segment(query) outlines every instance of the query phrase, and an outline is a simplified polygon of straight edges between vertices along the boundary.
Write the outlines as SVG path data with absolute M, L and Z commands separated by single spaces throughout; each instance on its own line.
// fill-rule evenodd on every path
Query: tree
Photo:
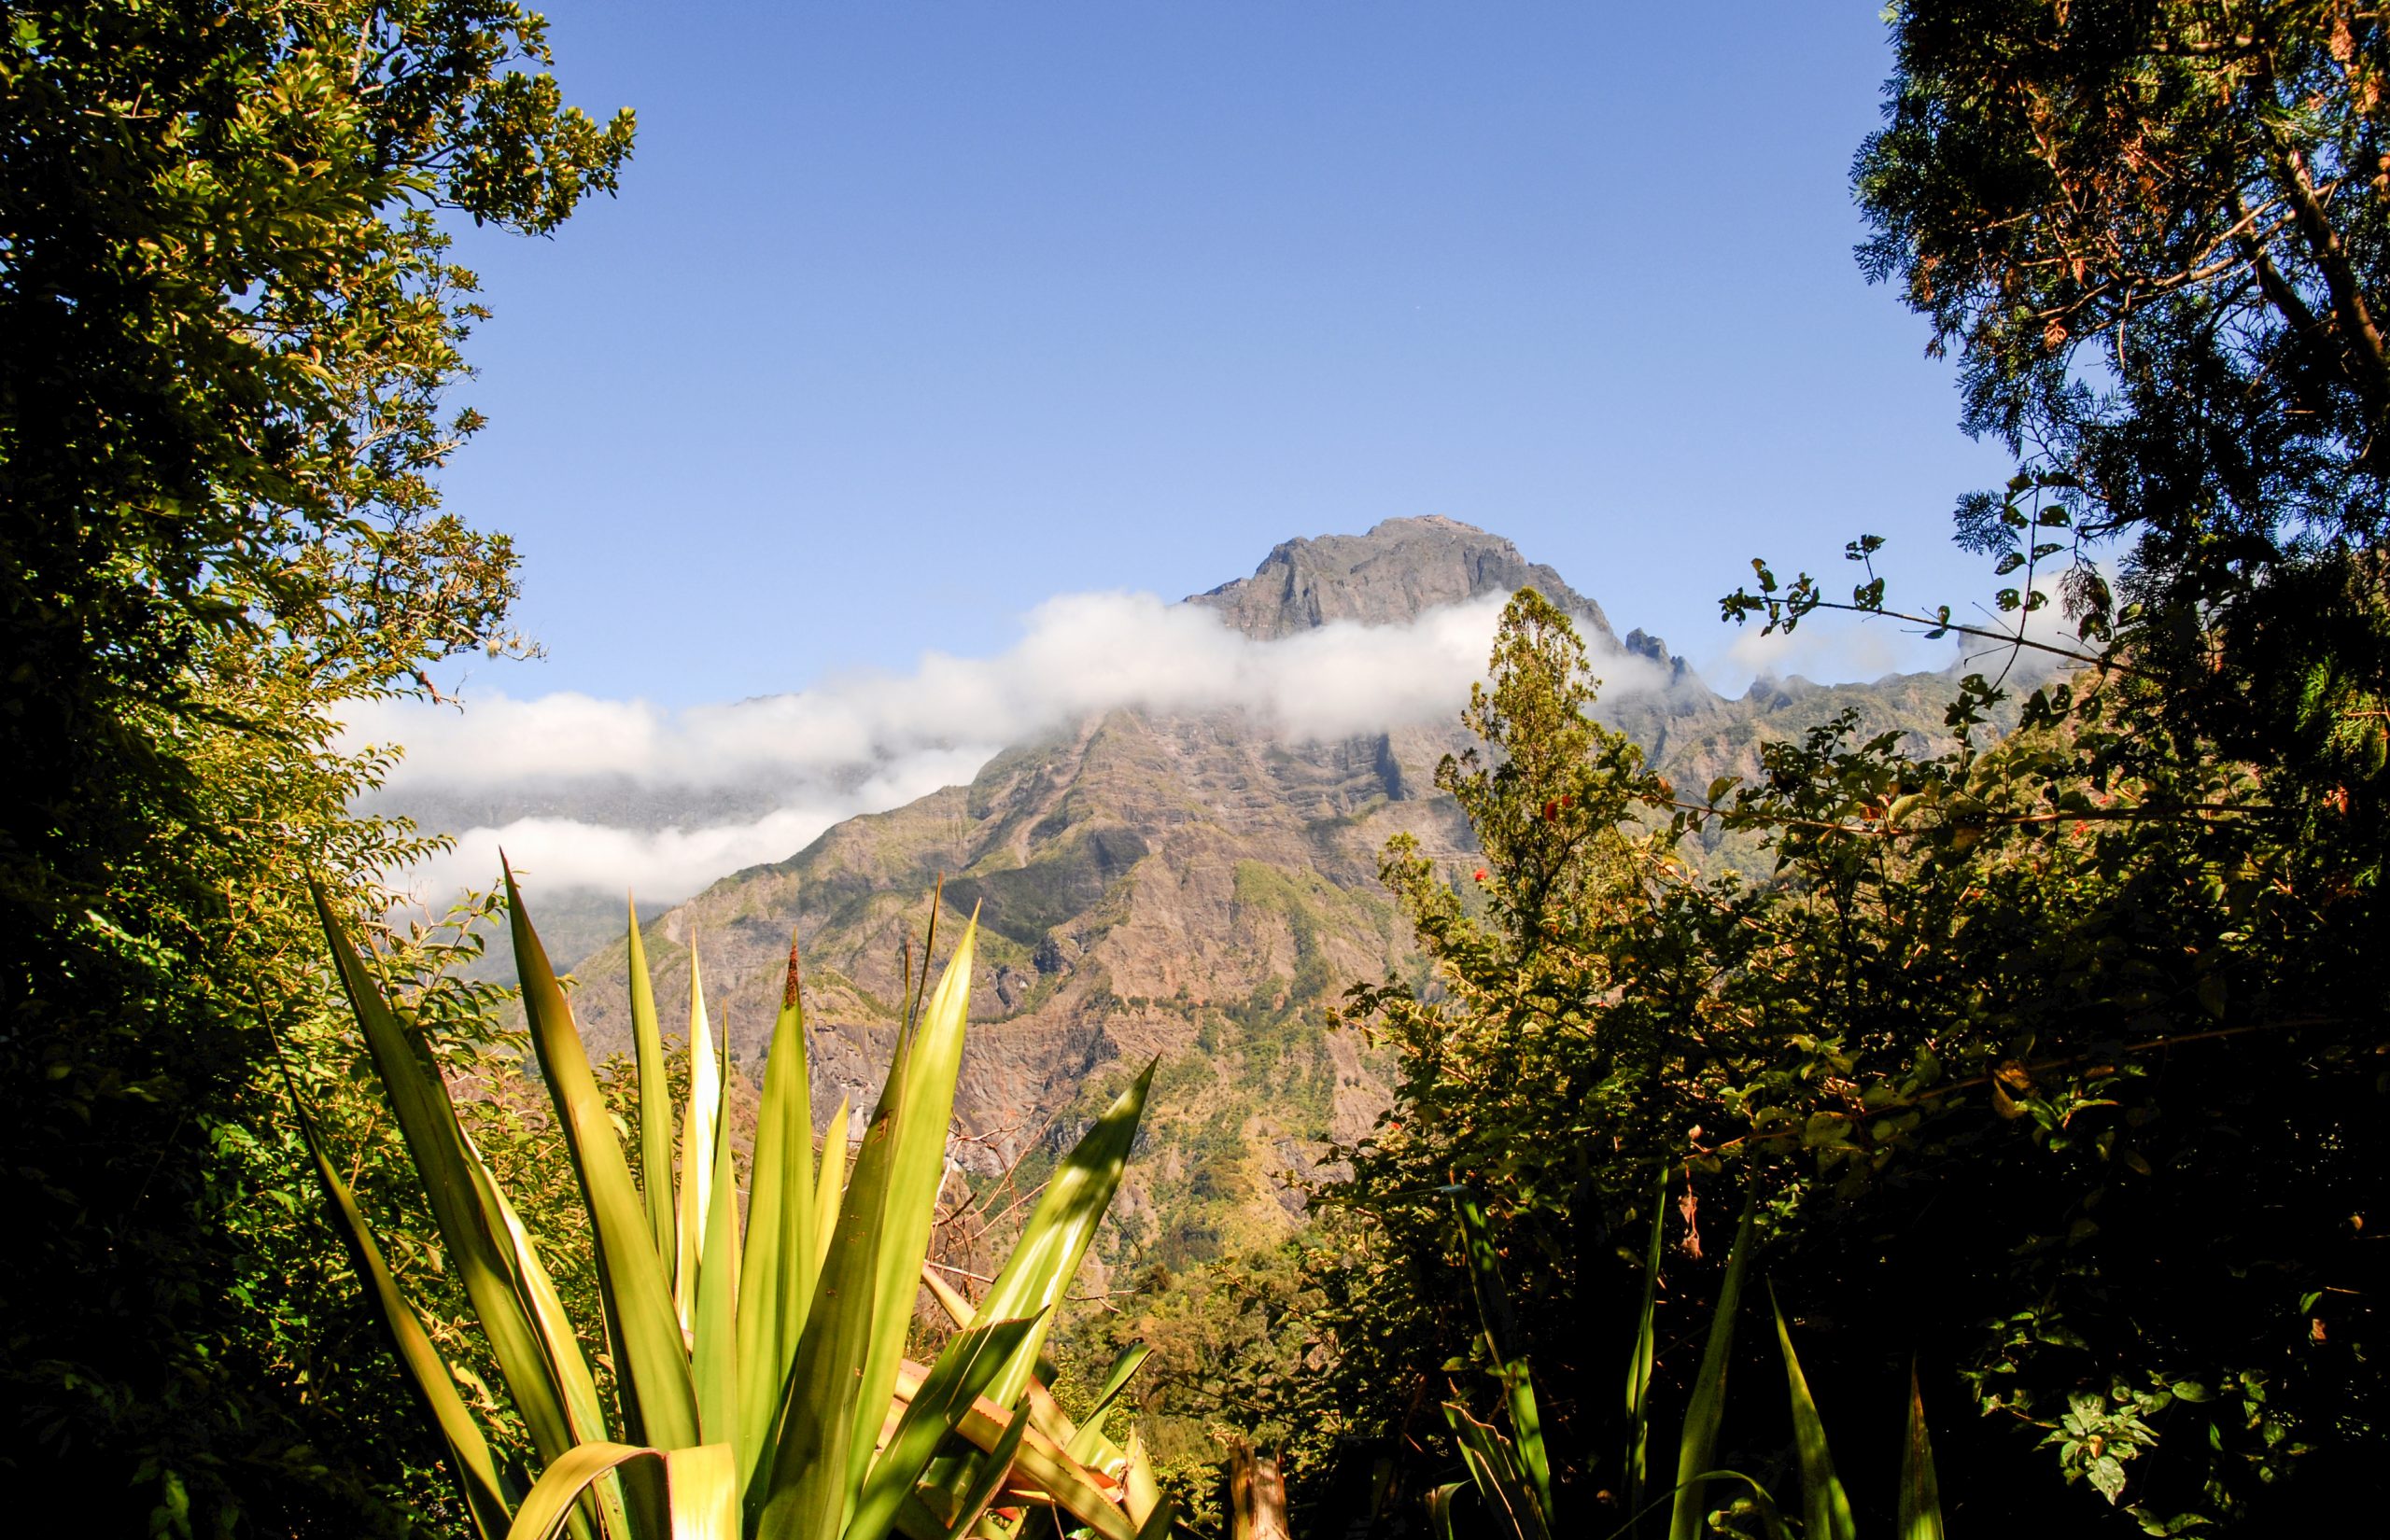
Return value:
M 2369 840 L 2383 835 L 2383 774 L 2390 724 L 2390 575 L 2380 552 L 2390 486 L 2390 16 L 2343 0 L 1923 0 L 1889 8 L 1897 68 L 1886 89 L 1886 124 L 1858 153 L 1854 184 L 1876 235 L 1861 248 L 1863 268 L 1933 321 L 1932 352 L 1959 347 L 1968 431 L 1995 436 L 2054 492 L 2021 562 L 2069 555 L 2064 595 L 2084 637 L 2118 638 L 2168 684 L 2167 714 L 2236 754 L 2288 772 L 2276 790 L 2349 804 Z M 1977 493 L 1959 504 L 1960 543 L 1995 555 L 2010 553 L 2001 496 Z M 2122 594 L 2114 594 L 2093 558 L 2110 550 L 2122 555 Z
M 1361 1226 L 1349 1258 L 1321 1281 L 1356 1421 L 1395 1433 L 1425 1384 L 1467 1394 L 1470 1309 L 1441 1192 L 1450 1183 L 1481 1194 L 1498 1228 L 1555 1460 L 1579 1504 L 1624 1491 L 1619 1375 L 1633 1328 L 1656 1176 L 1681 1194 L 1658 1339 L 1692 1341 L 1729 1214 L 1756 1190 L 1764 1270 L 1802 1325 L 1809 1378 L 1828 1408 L 1896 1401 L 1912 1355 L 1925 1367 L 1930 1405 L 1983 1411 L 1933 1428 L 1946 1491 L 1975 1516 L 2079 1528 L 2103 1510 L 2158 1533 L 2227 1519 L 2281 1523 L 2332 1502 L 2390 1412 L 2390 1392 L 2371 1355 L 2383 1268 L 2362 1238 L 2383 1196 L 2382 1017 L 2370 979 L 2361 853 L 2309 824 L 2269 817 L 2265 778 L 2211 745 L 2171 731 L 2145 679 L 2091 673 L 2033 692 L 2014 733 L 1984 742 L 1992 686 L 1971 677 L 1949 709 L 1947 748 L 1917 755 L 1841 718 L 1764 749 L 1764 778 L 1685 795 L 1640 770 L 1630 749 L 1585 720 L 1581 648 L 1526 593 L 1505 613 L 1490 690 L 1470 711 L 1496 765 L 1443 767 L 1486 852 L 1473 868 L 1391 846 L 1384 868 L 1431 962 L 1431 975 L 1355 991 L 1351 1015 L 1398 1053 L 1398 1105 L 1321 1197 Z M 1713 821 L 1760 836 L 1769 872 L 1700 877 L 1676 856 L 1685 837 Z M 1766 1414 L 1731 1407 L 1721 1463 L 1756 1470 L 1785 1455 L 1792 1431 Z M 1684 1405 L 1685 1351 L 1661 1353 L 1662 1404 Z M 1893 1473 L 1858 1467 L 1850 1490 L 1891 1490 Z
M 0 1275 L 9 1326 L 0 1363 L 13 1413 L 7 1463 L 54 1490 L 84 1489 L 104 1528 L 120 1505 L 162 1525 L 388 1526 L 399 1469 L 365 1428 L 346 1435 L 309 1360 L 336 1324 L 305 1315 L 309 1273 L 335 1264 L 318 1234 L 283 1245 L 263 1215 L 304 1187 L 272 1072 L 274 1033 L 300 1054 L 333 1053 L 303 895 L 311 875 L 353 916 L 380 917 L 380 873 L 421 847 L 407 830 L 345 813 L 385 761 L 339 751 L 328 716 L 343 700 L 429 687 L 426 665 L 462 648 L 519 646 L 503 623 L 513 591 L 512 547 L 441 511 L 432 474 L 480 423 L 441 408 L 479 308 L 442 222 L 462 217 L 541 234 L 614 182 L 632 140 L 627 112 L 602 126 L 565 105 L 550 75 L 543 20 L 500 0 L 269 6 L 239 0 L 96 1 L 13 7 L 0 45 L 0 762 L 13 793 L 0 812 L 0 990 L 7 1169 L 29 1197 Z

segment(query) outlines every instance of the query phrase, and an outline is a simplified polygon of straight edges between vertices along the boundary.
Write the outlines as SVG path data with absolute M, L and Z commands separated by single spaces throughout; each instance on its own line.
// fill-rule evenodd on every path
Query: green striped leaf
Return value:
M 508 1248 L 499 1239 L 500 1226 L 484 1205 L 447 1086 L 384 997 L 361 957 L 318 890 L 314 894 L 336 968 L 431 1209 L 439 1233 L 499 1367 L 500 1375 L 542 1460 L 553 1459 L 573 1443 L 569 1415 L 518 1286 Z
M 836 1540 L 843 1527 L 851 1485 L 848 1474 L 871 1336 L 874 1289 L 893 1137 L 892 1117 L 885 1110 L 865 1130 L 853 1169 L 846 1182 L 813 1299 L 809 1305 L 778 1422 L 769 1474 L 750 1507 L 758 1510 L 758 1540 Z
M 739 1451 L 751 1496 L 768 1469 L 767 1442 L 785 1386 L 817 1270 L 813 1226 L 815 1192 L 807 1061 L 797 951 L 793 936 L 780 1007 L 769 1047 L 756 1128 L 738 1311 L 740 1420 Z
M 620 1475 L 656 1493 L 654 1505 L 664 1521 L 663 1540 L 738 1540 L 735 1510 L 724 1526 L 708 1479 L 715 1463 L 726 1465 L 726 1451 L 711 1448 L 668 1452 L 650 1447 L 601 1441 L 579 1446 L 548 1465 L 519 1508 L 505 1540 L 554 1540 L 585 1493 Z
M 653 1231 L 567 1001 L 509 869 L 505 873 L 513 936 L 529 1032 L 592 1218 L 598 1272 L 617 1364 L 625 1421 L 633 1441 L 668 1449 L 695 1447 L 699 1441 L 694 1388 L 664 1262 L 655 1252 Z
M 449 1465 L 464 1506 L 481 1540 L 496 1540 L 508 1532 L 512 1502 L 484 1436 L 460 1397 L 448 1364 L 429 1337 L 390 1270 L 351 1194 L 325 1155 L 313 1124 L 286 1070 L 299 1126 L 335 1221 L 360 1277 L 366 1281 L 395 1353 L 417 1398 L 446 1447 Z
M 872 1467 L 845 1533 L 845 1540 L 879 1540 L 893 1525 L 904 1498 L 910 1492 L 938 1449 L 1040 1323 L 1015 1319 L 978 1326 L 949 1338 L 907 1407 L 891 1439 Z M 1026 1410 L 1016 1411 L 1015 1421 L 1025 1421 Z
M 1111 1447 L 1103 1431 L 1108 1410 L 1153 1350 L 1149 1344 L 1142 1341 L 1131 1345 L 1118 1355 L 1095 1396 L 1087 1419 L 1067 1446 L 1066 1453 L 1084 1463 L 1093 1463 Z
M 1029 1416 L 1025 1407 L 1015 1412 L 996 1446 L 987 1454 L 982 1474 L 965 1493 L 954 1518 L 945 1528 L 944 1540 L 963 1540 L 996 1496 L 1011 1468 L 1029 1428 Z M 1145 1531 L 1139 1531 L 1139 1540 L 1145 1540 Z
M 1650 1423 L 1650 1394 L 1656 1361 L 1655 1320 L 1656 1295 L 1663 1256 L 1667 1187 L 1671 1169 L 1665 1166 L 1660 1170 L 1652 1201 L 1652 1221 L 1647 1250 L 1643 1296 L 1627 1374 L 1626 1408 L 1630 1433 L 1625 1463 L 1629 1514 L 1640 1515 L 1644 1508 L 1643 1495 L 1648 1478 L 1647 1461 Z
M 723 1083 L 703 996 L 697 948 L 693 936 L 689 947 L 690 997 L 687 1047 L 689 1057 L 689 1093 L 682 1129 L 676 1225 L 679 1239 L 673 1280 L 675 1309 L 684 1329 L 694 1325 L 697 1272 L 712 1190 L 715 1141 L 722 1106 Z
M 1547 1540 L 1551 1533 L 1546 1518 L 1548 1508 L 1533 1489 L 1516 1446 L 1490 1425 L 1475 1419 L 1458 1403 L 1445 1403 L 1443 1410 L 1484 1508 L 1503 1520 L 1505 1528 L 1524 1540 Z
M 1025 1391 L 1059 1305 L 1118 1188 L 1158 1063 L 1158 1057 L 1118 1097 L 1061 1163 L 1022 1229 L 1014 1249 L 977 1311 L 977 1323 L 1035 1317 L 1037 1326 L 1019 1347 L 988 1393 L 991 1400 L 1008 1407 Z
M 863 1374 L 858 1423 L 850 1449 L 849 1485 L 860 1489 L 889 1397 L 893 1393 L 947 1170 L 946 1153 L 966 1025 L 969 988 L 976 953 L 976 912 L 940 977 L 915 1018 L 882 1096 L 891 1132 L 880 1235 L 876 1249 L 871 1332 Z
M 626 945 L 628 979 L 639 1090 L 640 1146 L 643 1197 L 657 1255 L 669 1266 L 678 1255 L 673 1172 L 673 1135 L 668 1070 L 655 1002 L 634 900 L 630 903 Z
M 733 1151 L 726 1128 L 718 1125 L 713 1132 L 709 1204 L 697 1266 L 692 1344 L 692 1369 L 698 1403 L 700 1429 L 707 1443 L 724 1445 L 741 1454 L 736 1442 L 740 1429 L 740 1366 L 738 1351 L 737 1306 L 741 1272 L 741 1248 Z
M 851 1113 L 849 1099 L 842 1098 L 823 1129 L 821 1145 L 813 1222 L 814 1255 L 810 1275 L 816 1281 L 826 1259 L 841 1210 L 844 1190 L 848 1183 Z M 808 1287 L 804 1296 L 809 1300 L 815 1289 Z
M 572 1323 L 553 1281 L 520 1219 L 469 1137 L 467 1145 L 485 1203 L 502 1219 L 515 1265 L 555 1380 L 562 1391 L 575 1445 L 606 1439 L 610 1436 L 602 1402 Z M 624 1538 L 631 1533 L 618 1483 L 610 1477 L 593 1490 L 606 1534 Z

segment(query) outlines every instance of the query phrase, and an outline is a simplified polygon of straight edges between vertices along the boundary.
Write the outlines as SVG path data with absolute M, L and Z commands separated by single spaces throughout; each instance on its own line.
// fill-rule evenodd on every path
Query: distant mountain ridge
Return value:
M 1328 1140 L 1356 1141 L 1390 1102 L 1381 1065 L 1361 1041 L 1326 1026 L 1323 1005 L 1352 983 L 1420 969 L 1408 930 L 1376 881 L 1377 857 L 1390 836 L 1407 832 L 1459 875 L 1475 855 L 1457 806 L 1433 788 L 1437 762 L 1466 744 L 1455 699 L 1448 723 L 1324 742 L 1292 741 L 1241 709 L 1165 714 L 1127 707 L 1101 712 L 1000 752 L 967 784 L 837 825 L 787 860 L 729 875 L 644 926 L 668 1024 L 698 947 L 713 1015 L 755 1079 L 792 930 L 805 958 L 817 1119 L 842 1096 L 868 1103 L 894 1034 L 908 942 L 917 959 L 932 890 L 944 879 L 940 954 L 975 907 L 983 926 L 970 1039 L 957 1104 L 959 1165 L 992 1172 L 1026 1151 L 1033 1172 L 1045 1129 L 1084 1120 L 1150 1057 L 1163 1060 L 1148 1117 L 1150 1150 L 1134 1169 L 1102 1253 L 1188 1265 L 1298 1223 L 1290 1180 L 1310 1171 Z M 1598 606 L 1501 538 L 1446 518 L 1386 520 L 1363 535 L 1288 540 L 1252 575 L 1190 598 L 1247 636 L 1274 640 L 1341 621 L 1393 624 L 1439 606 L 1533 585 L 1578 617 L 1599 660 L 1637 671 L 1645 687 L 1605 701 L 1601 711 L 1685 786 L 1756 768 L 1757 747 L 1851 705 L 1872 728 L 1935 734 L 1950 683 L 1945 675 L 1901 676 L 1861 687 L 1769 682 L 1728 702 L 1641 631 L 1619 640 Z M 581 960 L 574 1005 L 585 1031 L 603 1049 L 629 1043 L 623 945 L 618 939 Z

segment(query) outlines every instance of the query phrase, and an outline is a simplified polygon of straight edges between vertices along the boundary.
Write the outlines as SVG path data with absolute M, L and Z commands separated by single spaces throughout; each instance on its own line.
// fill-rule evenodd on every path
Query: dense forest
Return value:
M 1955 493 L 1950 535 L 1983 562 L 1986 597 L 1905 593 L 1900 553 L 1943 529 L 1854 528 L 1835 575 L 1778 552 L 1719 578 L 1726 621 L 1782 633 L 1828 613 L 1964 641 L 1941 743 L 1868 731 L 1847 710 L 1762 748 L 1759 774 L 1677 786 L 1607 725 L 1579 628 L 1533 588 L 1513 595 L 1464 722 L 1480 746 L 1437 772 L 1474 840 L 1465 861 L 1396 838 L 1380 872 L 1426 969 L 1347 985 L 1329 1024 L 1365 1035 L 1398 1076 L 1392 1110 L 1318 1169 L 1297 1238 L 1145 1289 L 1142 1307 L 1074 1320 L 1064 1294 L 1135 1150 L 1149 1068 L 978 1231 L 991 1254 L 942 1253 L 944 1155 L 976 931 L 935 919 L 903 961 L 902 1017 L 879 1105 L 819 1128 L 808 1105 L 801 962 L 794 955 L 759 1100 L 727 1096 L 691 960 L 689 1037 L 668 1055 L 634 925 L 626 970 L 635 1053 L 592 1064 L 520 895 L 501 887 L 432 928 L 394 926 L 390 881 L 434 836 L 356 810 L 391 762 L 337 738 L 343 704 L 434 691 L 441 659 L 520 650 L 513 547 L 442 508 L 437 473 L 483 425 L 443 409 L 484 311 L 443 230 L 459 217 L 541 236 L 625 174 L 634 126 L 566 105 L 538 15 L 491 1 L 95 4 L 14 7 L 0 50 L 0 603 L 5 1141 L 17 1233 L 0 1264 L 8 1484 L 96 1533 L 744 1535 L 1301 1533 L 1921 1535 L 2030 1523 L 2067 1533 L 2260 1533 L 2355 1513 L 2390 1409 L 2378 1361 L 2390 1033 L 2371 955 L 2390 808 L 2390 16 L 2335 0 L 1926 0 L 1887 7 L 1895 68 L 1851 184 L 1871 234 L 1857 259 L 1958 368 L 1962 428 L 2008 451 L 2013 479 Z M 1213 1421 L 1218 1460 L 1160 1458 L 1157 1413 Z M 510 927 L 520 991 L 472 967 L 493 923 Z

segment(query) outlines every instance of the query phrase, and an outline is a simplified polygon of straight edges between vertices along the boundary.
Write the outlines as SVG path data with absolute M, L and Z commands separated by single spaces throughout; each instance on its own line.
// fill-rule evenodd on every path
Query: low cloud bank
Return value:
M 1214 611 L 1136 594 L 1087 594 L 1052 598 L 1028 614 L 1022 640 L 992 658 L 926 654 L 912 673 L 843 675 L 790 694 L 670 711 L 650 704 L 561 693 L 525 700 L 487 695 L 458 709 L 394 702 L 354 712 L 346 726 L 350 744 L 401 744 L 406 751 L 377 803 L 459 834 L 457 850 L 405 875 L 418 899 L 492 880 L 499 846 L 547 889 L 636 887 L 644 900 L 677 901 L 738 868 L 786 858 L 842 819 L 896 806 L 970 777 L 998 749 L 1095 711 L 1132 706 L 1166 713 L 1242 707 L 1292 739 L 1331 739 L 1455 717 L 1484 666 L 1502 595 L 1432 609 L 1401 626 L 1335 623 L 1281 640 L 1258 642 L 1227 627 Z M 1653 686 L 1658 673 L 1640 658 L 1610 653 L 1596 660 L 1610 697 Z M 710 819 L 675 817 L 676 793 L 691 806 L 729 804 Z M 474 808 L 469 821 L 443 809 Z

